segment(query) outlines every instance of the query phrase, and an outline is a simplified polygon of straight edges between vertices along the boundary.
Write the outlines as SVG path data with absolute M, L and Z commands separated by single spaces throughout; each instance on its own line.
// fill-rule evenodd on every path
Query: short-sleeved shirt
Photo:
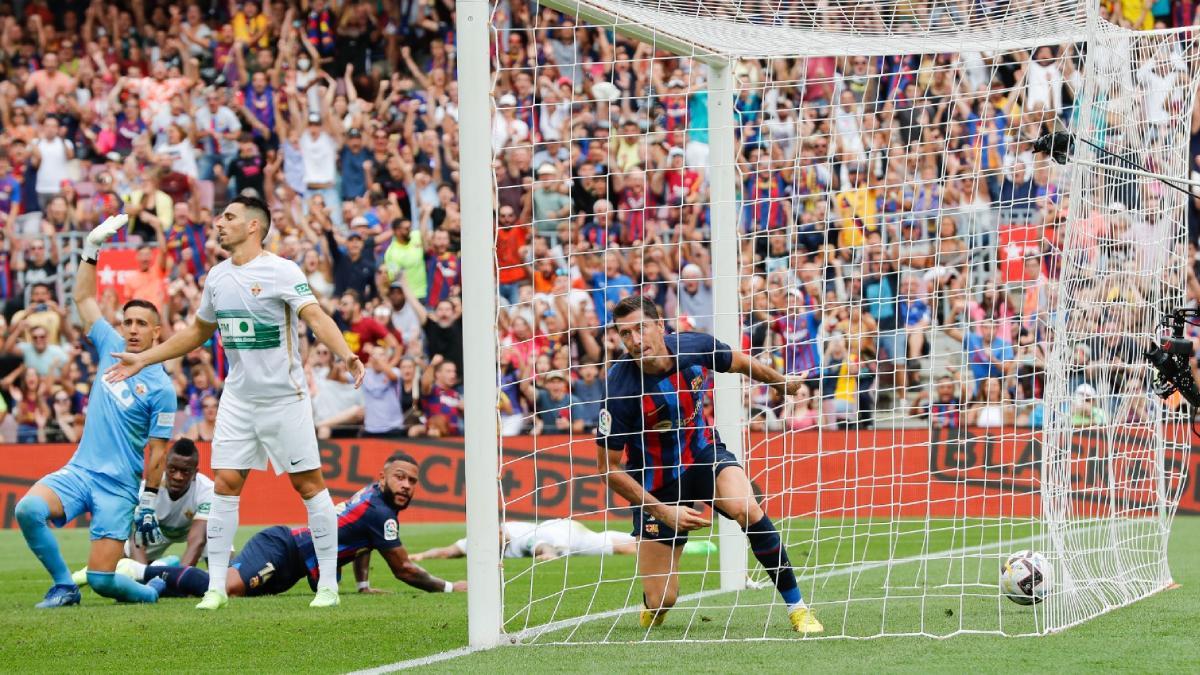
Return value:
M 169 439 L 175 426 L 176 396 L 173 383 L 162 365 L 153 365 L 120 382 L 108 382 L 103 375 L 117 360 L 111 354 L 125 351 L 125 341 L 106 321 L 95 321 L 88 335 L 98 354 L 97 376 L 91 387 L 86 420 L 79 446 L 69 463 L 110 478 L 118 485 L 124 486 L 135 499 L 143 470 L 144 449 L 149 438 Z
M 298 322 L 300 310 L 316 301 L 300 268 L 292 261 L 265 252 L 258 257 L 240 266 L 228 259 L 215 266 L 208 275 L 197 316 L 200 320 L 217 325 L 229 364 L 229 374 L 225 383 L 225 392 L 246 403 L 269 403 L 291 398 L 305 399 L 308 393 L 299 350 Z
M 166 485 L 165 472 L 155 502 L 157 519 L 161 530 L 168 540 L 173 543 L 185 542 L 195 520 L 207 520 L 211 510 L 211 504 L 214 492 L 213 480 L 198 471 L 187 489 L 179 499 L 172 499 Z M 140 490 L 144 491 L 146 485 L 143 480 Z
M 369 358 L 367 347 L 383 343 L 389 333 L 387 329 L 373 318 L 364 316 L 357 321 L 343 327 L 343 337 L 348 345 L 360 358 L 365 363 Z
M 636 361 L 627 356 L 614 364 L 608 374 L 608 395 L 597 426 L 596 438 L 599 445 L 611 451 L 625 450 L 625 469 L 649 491 L 673 483 L 688 466 L 712 462 L 719 437 L 703 415 L 704 404 L 713 393 L 712 372 L 728 372 L 732 364 L 732 352 L 729 346 L 706 334 L 683 332 L 665 336 L 666 347 L 676 362 L 667 373 L 645 374 Z
M 338 566 L 346 565 L 366 550 L 385 551 L 403 546 L 398 533 L 397 511 L 394 506 L 387 503 L 378 484 L 373 484 L 360 490 L 347 501 L 337 504 L 338 520 Z M 317 561 L 310 530 L 306 528 L 293 528 L 292 535 L 298 549 L 308 568 L 310 576 L 317 576 Z

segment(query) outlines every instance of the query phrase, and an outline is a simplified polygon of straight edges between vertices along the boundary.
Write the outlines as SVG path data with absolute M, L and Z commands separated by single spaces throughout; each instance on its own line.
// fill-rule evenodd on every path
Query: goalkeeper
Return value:
M 711 523 L 693 506 L 699 501 L 738 523 L 746 533 L 755 557 L 768 573 L 786 604 L 793 629 L 804 634 L 823 632 L 823 627 L 802 599 L 798 583 L 777 529 L 760 507 L 746 473 L 703 416 L 704 401 L 712 394 L 712 371 L 737 373 L 774 386 L 781 394 L 795 393 L 803 381 L 789 378 L 705 334 L 685 332 L 667 335 L 658 307 L 645 296 L 630 296 L 618 302 L 613 311 L 615 325 L 628 356 L 616 362 L 609 371 L 607 398 L 597 428 L 599 470 L 611 489 L 633 505 L 634 535 L 640 537 L 637 568 L 642 580 L 645 608 L 640 614 L 643 628 L 660 625 L 678 597 L 678 563 L 690 530 L 708 527 Z M 624 471 L 613 469 L 625 457 Z
M 158 592 L 114 572 L 132 527 L 141 546 L 157 545 L 163 537 L 156 518 L 155 502 L 163 475 L 167 445 L 174 423 L 176 400 L 174 386 L 163 367 L 150 368 L 125 381 L 111 384 L 98 375 L 92 386 L 87 417 L 79 447 L 66 466 L 38 481 L 16 506 L 15 515 L 28 546 L 50 574 L 54 584 L 37 608 L 54 608 L 80 604 L 81 596 L 48 525 L 60 526 L 85 513 L 91 513 L 90 533 L 91 543 L 86 580 L 98 594 L 125 602 L 157 602 Z M 111 354 L 124 351 L 139 353 L 153 347 L 160 333 L 160 311 L 150 302 L 134 299 L 124 305 L 121 335 L 103 319 L 96 297 L 96 262 L 100 246 L 128 221 L 126 215 L 111 216 L 87 236 L 75 282 L 74 295 L 82 326 L 99 353 L 99 374 L 116 361 Z M 139 500 L 139 484 L 143 471 L 143 452 L 148 440 L 150 447 L 145 489 Z

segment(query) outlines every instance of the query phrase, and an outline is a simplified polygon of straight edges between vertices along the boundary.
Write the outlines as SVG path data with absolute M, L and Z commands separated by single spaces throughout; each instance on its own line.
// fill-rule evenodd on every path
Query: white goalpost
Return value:
M 1188 196 L 1162 183 L 1193 189 L 1188 152 L 1200 53 L 1189 30 L 1130 32 L 1101 19 L 1096 3 L 1077 0 L 984 4 L 946 0 L 878 3 L 693 0 L 459 0 L 456 11 L 463 244 L 464 364 L 469 634 L 471 645 L 793 639 L 783 601 L 735 522 L 710 511 L 713 528 L 692 532 L 676 570 L 680 594 L 662 626 L 639 625 L 644 590 L 635 557 L 619 548 L 637 507 L 610 493 L 599 474 L 594 428 L 609 391 L 605 372 L 624 356 L 611 308 L 631 293 L 654 300 L 671 332 L 702 332 L 804 383 L 797 395 L 783 398 L 739 375 L 713 372 L 638 396 L 648 448 L 637 474 L 648 488 L 672 485 L 671 447 L 713 432 L 746 470 L 759 502 L 776 527 L 806 602 L 826 628 L 818 637 L 1041 635 L 1067 628 L 1170 586 L 1167 544 L 1185 480 L 1190 446 L 1186 404 L 1153 396 L 1145 350 L 1160 334 L 1160 319 L 1186 301 Z M 1029 606 L 1010 601 L 998 582 L 1004 561 L 1022 549 L 1044 557 L 1044 598 Z M 1033 150 L 1037 137 L 1063 126 L 1078 140 L 1064 165 Z M 561 522 L 575 522 L 565 540 L 506 524 Z

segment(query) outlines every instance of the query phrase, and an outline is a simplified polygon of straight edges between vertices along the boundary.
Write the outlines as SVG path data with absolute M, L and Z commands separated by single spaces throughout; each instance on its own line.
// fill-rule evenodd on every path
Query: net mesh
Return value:
M 1189 32 L 1132 33 L 1103 25 L 1089 41 L 1076 41 L 1086 18 L 1079 3 L 823 3 L 605 2 L 558 12 L 511 0 L 494 13 L 496 234 L 502 517 L 504 629 L 526 643 L 788 638 L 789 615 L 770 579 L 747 550 L 748 579 L 723 582 L 715 528 L 695 530 L 671 575 L 637 568 L 629 518 L 637 505 L 610 493 L 600 474 L 594 434 L 603 411 L 630 393 L 609 380 L 625 348 L 612 323 L 613 304 L 633 293 L 653 299 L 671 331 L 715 334 L 718 317 L 736 315 L 741 334 L 717 336 L 761 363 L 804 383 L 793 397 L 741 378 L 718 378 L 715 386 L 735 391 L 742 465 L 762 508 L 775 521 L 806 601 L 834 637 L 985 632 L 1034 635 L 1068 626 L 1161 589 L 1170 579 L 1165 548 L 1186 465 L 1187 442 L 1178 400 L 1155 401 L 1141 355 L 1164 311 L 1183 302 L 1185 197 L 1155 181 L 1077 164 L 1057 165 L 1031 152 L 1033 140 L 1059 123 L 1078 133 L 1078 158 L 1110 165 L 1131 159 L 1170 176 L 1185 176 L 1197 57 Z M 713 378 L 702 377 L 632 394 L 645 409 L 626 423 L 648 446 L 642 474 L 649 488 L 670 485 L 679 473 L 670 449 L 713 430 Z M 1046 556 L 1049 594 L 1044 603 L 1022 607 L 1003 597 L 997 582 L 1002 561 L 1021 548 Z M 733 128 L 709 117 L 713 54 L 733 55 Z M 677 597 L 663 627 L 639 625 L 644 590 L 678 581 Z M 733 207 L 737 252 L 714 251 L 714 218 Z M 733 174 L 735 203 L 715 202 L 713 178 Z M 736 252 L 737 277 L 717 274 L 713 257 Z M 714 291 L 736 284 L 739 306 L 721 307 Z M 731 156 L 715 156 L 728 134 L 735 138 Z

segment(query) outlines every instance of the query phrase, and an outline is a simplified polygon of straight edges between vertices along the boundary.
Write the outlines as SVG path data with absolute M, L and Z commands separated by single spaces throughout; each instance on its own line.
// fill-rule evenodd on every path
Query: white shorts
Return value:
M 536 531 L 537 544 L 548 544 L 554 547 L 560 556 L 589 556 L 612 555 L 615 544 L 629 543 L 635 540 L 633 536 L 625 532 L 609 531 L 597 532 L 587 527 L 584 523 L 569 519 L 555 519 L 539 524 Z
M 268 457 L 276 474 L 302 472 L 321 468 L 321 466 L 310 398 L 298 399 L 265 405 L 251 405 L 237 401 L 227 393 L 220 400 L 212 444 L 211 469 L 266 470 Z

